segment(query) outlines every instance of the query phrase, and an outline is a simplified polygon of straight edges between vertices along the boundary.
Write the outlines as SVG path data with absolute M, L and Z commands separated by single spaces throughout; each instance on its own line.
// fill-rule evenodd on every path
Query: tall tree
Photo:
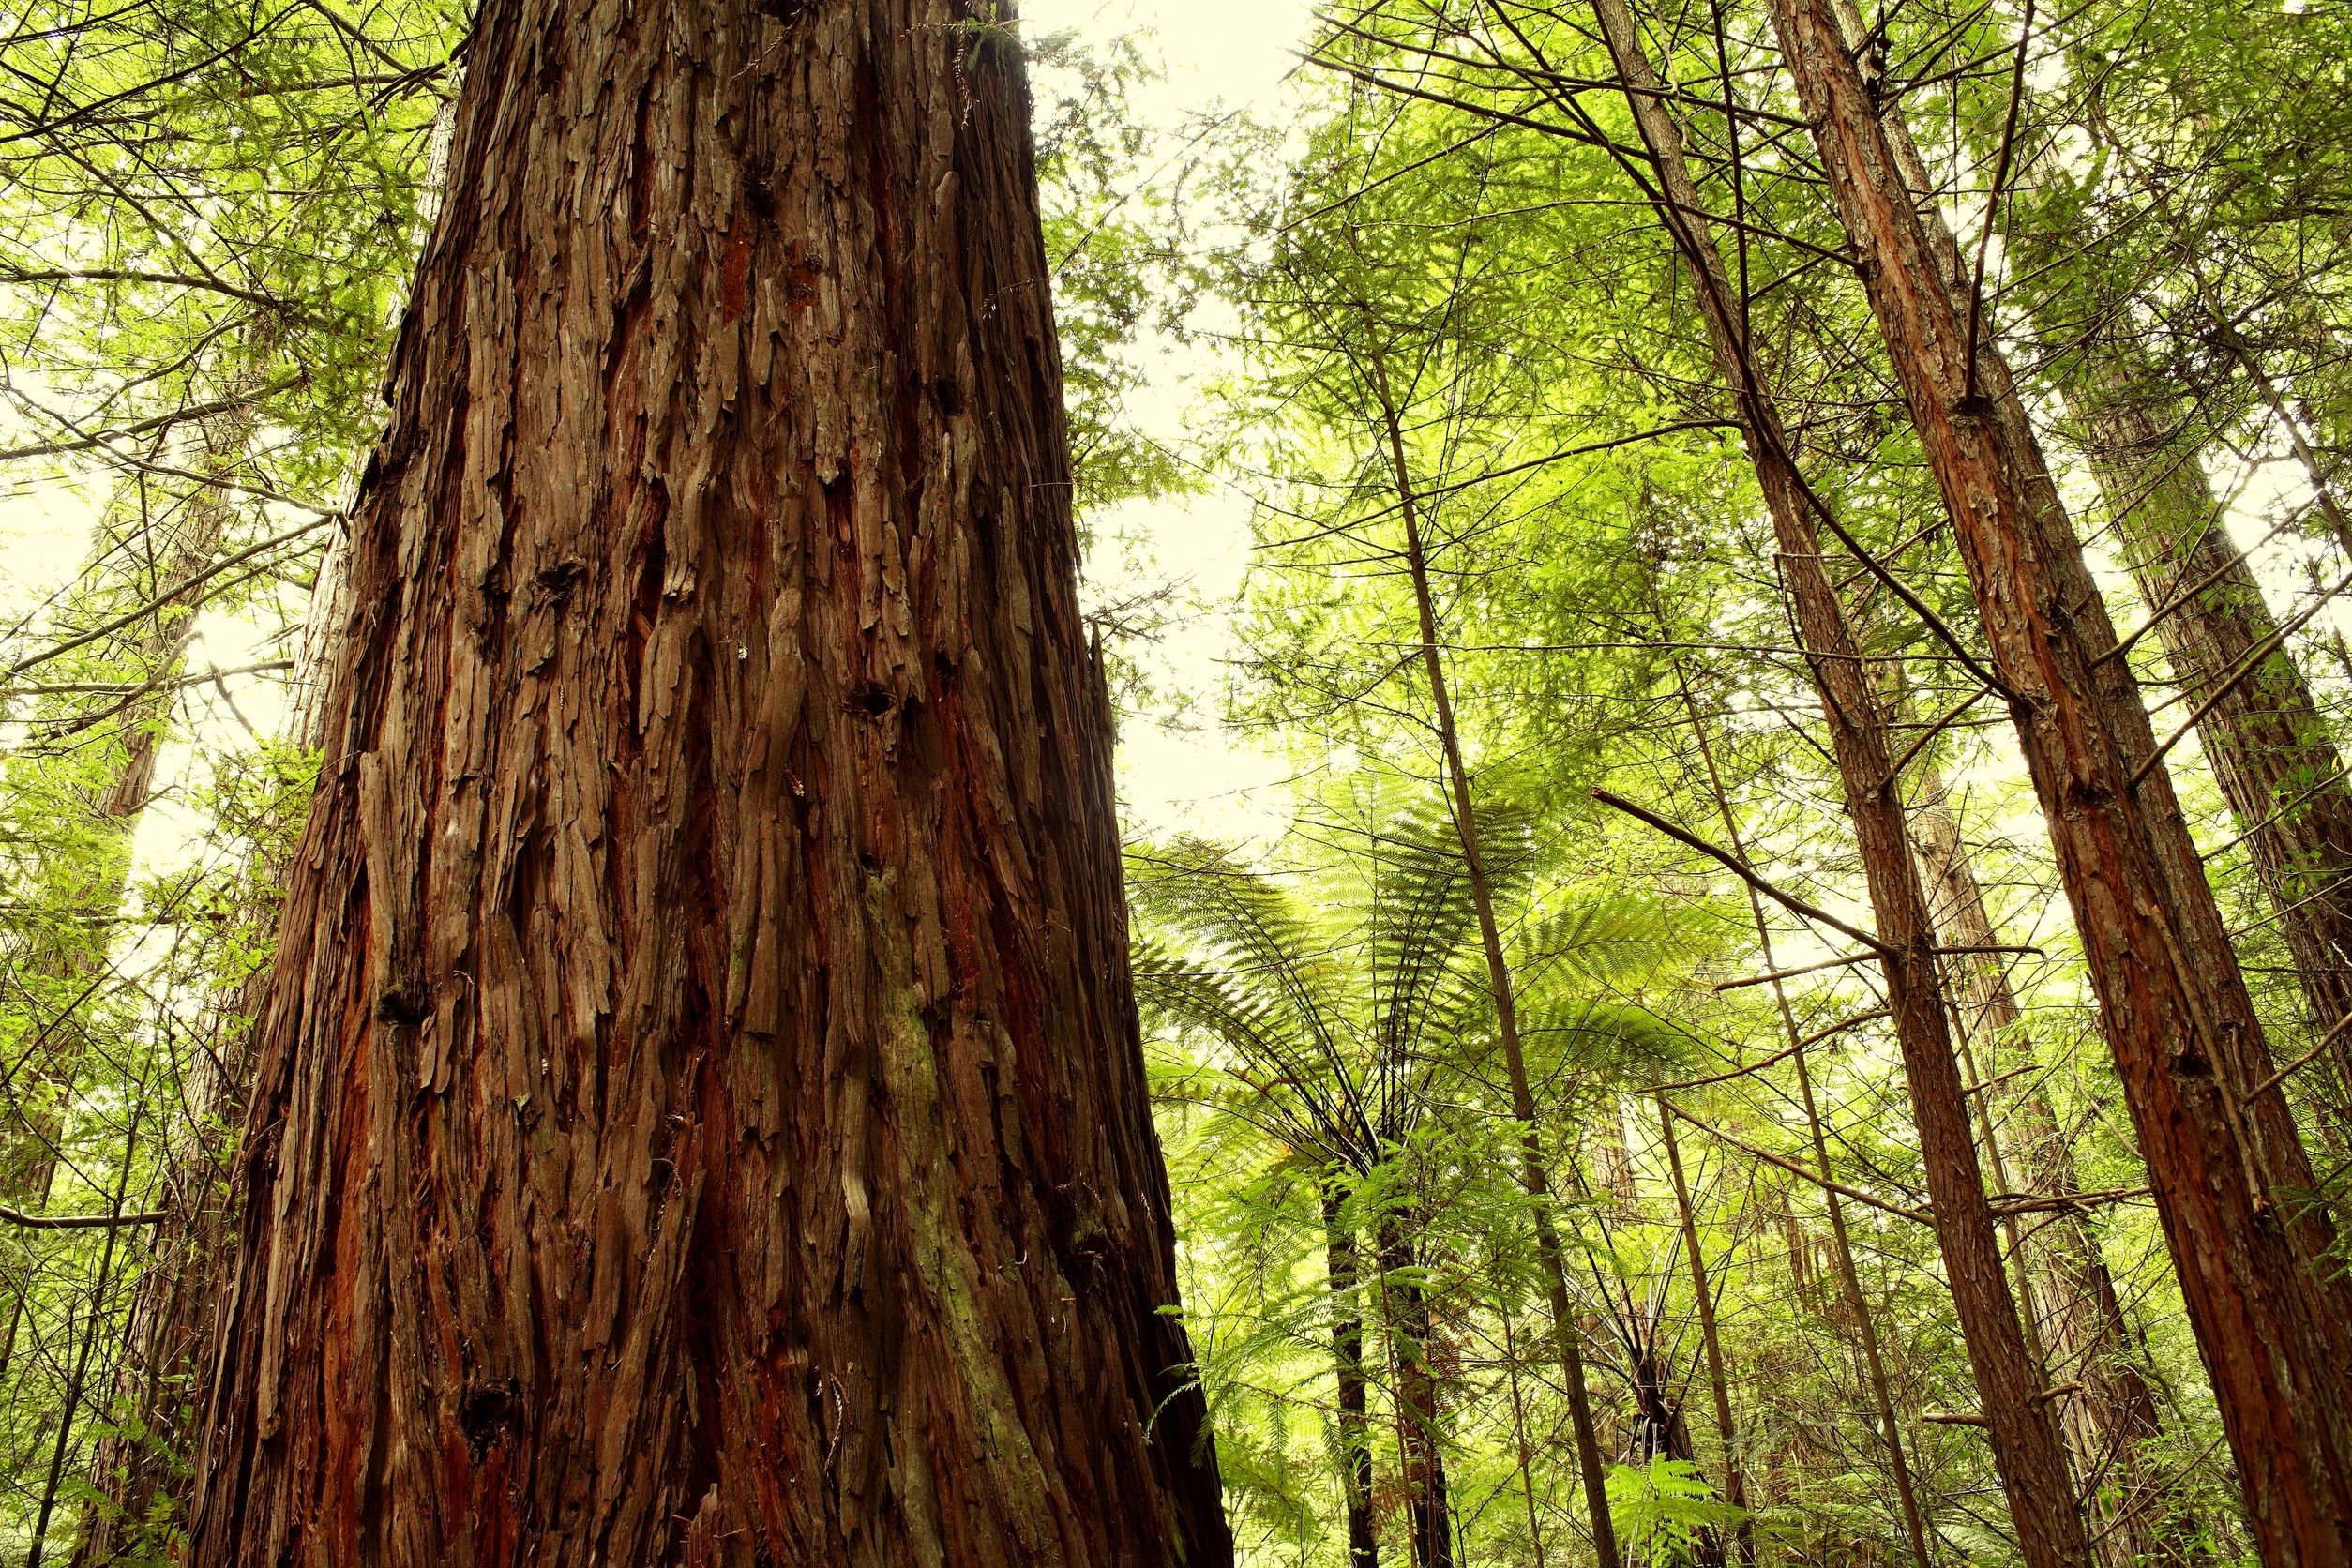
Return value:
M 1737 290 L 1699 204 L 1677 128 L 1623 0 L 1595 0 L 1595 14 L 1656 179 L 1653 203 L 1694 276 L 1719 372 L 1730 392 L 1771 516 L 1800 641 L 1811 667 L 1864 867 L 1882 967 L 1924 1160 L 1937 1238 L 2020 1545 L 2029 1564 L 2088 1562 L 2090 1551 L 2058 1438 L 2006 1278 L 1994 1215 L 1987 1205 L 1964 1090 L 1950 1038 L 1934 928 L 1924 886 L 1908 849 L 1900 773 L 1908 754 L 1895 752 L 1883 706 L 1829 573 L 1817 518 L 1836 526 L 1790 456 L 1785 426 L 1749 348 L 1748 299 Z
M 2185 1523 L 2184 1511 L 2163 1496 L 2163 1481 L 2142 1449 L 2161 1432 L 2157 1412 L 2095 1232 L 2083 1211 L 2061 1205 L 2026 1229 L 2013 1214 L 2007 1240 L 2046 1372 L 2061 1394 L 2053 1401 L 2099 1526 L 2093 1539 L 2101 1561 L 2114 1568 L 2185 1559 L 2171 1526 Z M 2083 1186 L 2050 1100 L 2029 1072 L 2032 1060 L 2005 1067 L 2008 1055 L 2026 1056 L 2032 1044 L 2007 974 L 2015 955 L 2000 942 L 1939 774 L 1923 769 L 1911 842 L 1934 897 L 1934 917 L 1949 950 L 1953 999 L 1978 1081 L 1974 1092 L 1988 1153 L 2001 1159 L 2004 1144 L 2023 1151 L 2018 1166 L 2001 1165 L 2030 1192 L 2058 1199 L 2079 1193 Z
M 392 415 L 352 516 L 350 617 L 329 684 L 323 774 L 257 1034 L 238 1265 L 193 1521 L 190 1560 L 1175 1563 L 1228 1560 L 1212 1454 L 1174 1302 L 1168 1195 L 1145 1107 L 1111 812 L 1108 715 L 1078 617 L 1059 376 L 1016 35 L 995 10 L 934 0 L 585 9 L 494 0 L 476 18 L 443 207 L 393 358 Z
M 1910 414 L 1944 498 L 2086 948 L 2110 1045 L 2254 1523 L 2267 1555 L 2307 1564 L 2352 1562 L 2352 1381 L 2345 1379 L 2345 1292 L 2315 1273 L 2330 1239 L 2324 1217 L 2304 1207 L 2314 1184 L 2294 1123 L 2274 1093 L 2270 1055 L 2212 894 L 2182 821 L 2143 704 L 2003 358 L 1985 326 L 1973 276 L 1937 215 L 1922 212 L 1903 173 L 1918 158 L 1897 151 L 1901 122 L 1872 87 L 1835 0 L 1772 0 L 1771 14 Z

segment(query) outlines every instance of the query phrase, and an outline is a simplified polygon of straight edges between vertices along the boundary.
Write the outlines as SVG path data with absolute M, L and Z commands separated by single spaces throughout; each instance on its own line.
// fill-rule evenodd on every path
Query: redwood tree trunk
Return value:
M 2098 593 L 2000 355 L 1983 333 L 1970 356 L 1959 253 L 1940 223 L 1922 220 L 1889 138 L 1896 132 L 1843 38 L 1832 0 L 1771 0 L 1771 10 L 1894 368 L 1946 504 L 2053 840 L 2164 1226 L 2265 1557 L 2309 1565 L 2352 1563 L 2352 1392 L 2344 1377 L 2352 1322 L 2344 1290 L 2314 1272 L 2330 1238 L 2324 1217 L 2296 1203 L 2314 1184 L 2295 1126 L 2276 1093 L 2246 1098 L 2273 1070 L 2264 1036 L 2155 746 L 2150 725 Z
M 1168 1195 L 1149 1117 L 1126 962 L 1105 703 L 1078 616 L 1060 384 L 1017 47 L 995 13 L 941 0 L 564 6 L 487 0 L 474 31 L 445 204 L 395 355 L 392 418 L 353 517 L 351 614 L 328 692 L 324 766 L 258 1031 L 241 1232 L 188 1560 L 197 1564 L 1196 1564 L 1231 1558 L 1175 1294 Z
M 1779 548 L 1779 566 L 1822 709 L 1862 860 L 1941 1257 L 2010 1510 L 2025 1560 L 2039 1568 L 2088 1563 L 2091 1554 L 2060 1445 L 2010 1290 L 1946 1018 L 1935 933 L 1920 872 L 1910 854 L 1897 769 L 1883 708 L 1823 562 L 1815 500 L 1795 465 L 1774 401 L 1757 373 L 1745 339 L 1744 316 L 1700 207 L 1679 136 L 1623 0 L 1595 0 L 1594 9 L 1658 181 L 1658 209 L 1694 274 L 1719 370 L 1732 393 Z
M 2161 1431 L 2156 1407 L 2093 1228 L 2079 1211 L 2058 1210 L 2041 1216 L 2011 1246 L 2033 1289 L 2033 1312 L 2051 1381 L 2074 1390 L 2055 1403 L 2098 1525 L 2094 1539 L 2100 1560 L 2113 1568 L 2186 1560 L 2175 1537 L 2194 1525 L 2176 1502 L 2148 1496 L 2167 1484 L 2140 1450 Z M 2037 1076 L 2010 1078 L 2007 1055 L 2029 1055 L 2028 1042 L 1983 893 L 1938 777 L 1922 778 L 1922 804 L 1913 818 L 1914 845 L 1934 897 L 1936 923 L 1952 957 L 1965 1034 L 1977 1045 L 1986 1137 L 2022 1153 L 2016 1171 L 2026 1191 L 2052 1196 L 2083 1190 L 2071 1150 Z
M 2155 626 L 2175 674 L 2197 710 L 2212 704 L 2197 724 L 2202 749 L 2230 807 L 2295 964 L 2316 1027 L 2326 1033 L 2352 1018 L 2352 787 L 2305 678 L 2285 648 L 2274 648 L 2252 675 L 2224 689 L 2224 685 L 2257 650 L 2272 646 L 2278 625 L 2247 563 L 2230 540 L 2194 452 L 2182 450 L 2143 400 L 2148 383 L 2112 348 L 2089 343 L 2081 372 L 2063 379 L 2066 397 L 2141 596 L 2154 611 L 2175 606 Z M 2352 1031 L 2334 1038 L 2335 1115 L 2342 1117 L 2352 1078 Z

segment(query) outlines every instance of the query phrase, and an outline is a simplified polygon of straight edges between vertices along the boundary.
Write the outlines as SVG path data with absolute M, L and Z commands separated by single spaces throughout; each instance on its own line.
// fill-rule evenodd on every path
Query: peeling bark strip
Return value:
M 2001 356 L 1989 340 L 1979 341 L 1972 377 L 1961 321 L 1968 276 L 1947 230 L 1923 218 L 1902 175 L 1900 118 L 1883 110 L 1845 39 L 1834 0 L 1771 0 L 1771 12 L 1898 379 L 1946 504 L 2053 840 L 2153 1192 L 2266 1560 L 2316 1567 L 2352 1563 L 2352 1326 L 2345 1289 L 2316 1273 L 2329 1236 L 2325 1217 L 2301 1206 L 2314 1183 L 2298 1135 L 2278 1096 L 2244 1097 L 2272 1071 L 2271 1056 L 2164 770 L 2153 766 L 2153 731 L 2106 613 Z
M 329 692 L 325 765 L 259 1030 L 242 1231 L 189 1556 L 197 1564 L 1220 1564 L 1231 1560 L 1199 1396 L 1184 1389 L 1166 1182 L 1151 1128 L 1125 957 L 1106 706 L 1078 616 L 1061 391 L 1017 51 L 1003 23 L 945 0 L 721 0 L 699 6 L 488 0 L 475 31 L 445 203 L 395 356 L 392 419 L 354 515 L 350 621 Z

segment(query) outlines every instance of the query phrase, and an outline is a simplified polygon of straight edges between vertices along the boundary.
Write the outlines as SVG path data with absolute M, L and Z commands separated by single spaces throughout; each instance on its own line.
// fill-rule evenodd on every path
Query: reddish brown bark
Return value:
M 2036 1333 L 2048 1380 L 2070 1392 L 2056 1402 L 2061 1429 L 2088 1485 L 2099 1560 L 2112 1568 L 2188 1560 L 2178 1542 L 2194 1530 L 2142 1449 L 2161 1429 L 2155 1403 L 2094 1229 L 2080 1212 L 2058 1209 L 2011 1231 L 2011 1254 L 2022 1261 L 2029 1327 Z M 1985 1142 L 1996 1159 L 2004 1147 L 2015 1154 L 2012 1180 L 2025 1192 L 2053 1195 L 2083 1191 L 2067 1139 L 2036 1075 L 2010 1076 L 2029 1063 L 2031 1043 L 2007 977 L 2006 958 L 1939 779 L 1931 772 L 1923 776 L 1913 827 L 1915 848 L 1933 896 L 1935 919 L 1947 946 L 1966 1037 L 1974 1044 Z
M 2112 628 L 2001 357 L 1984 338 L 1970 350 L 1958 251 L 1940 223 L 1924 221 L 1902 178 L 1887 119 L 1842 35 L 1832 0 L 1772 0 L 1771 11 L 1894 369 L 1944 499 L 2052 837 L 2169 1244 L 2265 1555 L 2307 1565 L 2352 1563 L 2352 1408 L 2344 1292 L 2312 1268 L 2330 1238 L 2324 1217 L 2295 1204 L 2313 1184 L 2296 1129 L 2276 1093 L 2244 1098 L 2271 1073 L 2269 1051 L 2155 746 L 2149 723 Z
M 324 767 L 258 1032 L 242 1232 L 189 1556 L 193 1563 L 1216 1563 L 1230 1560 L 1199 1396 L 1186 1390 L 1165 1179 L 1151 1128 L 1128 974 L 1104 700 L 1078 612 L 1060 384 L 1017 47 L 998 21 L 945 0 L 569 8 L 489 0 L 474 30 L 444 206 L 395 355 L 392 418 L 353 515 L 351 617 L 328 691 Z
M 1659 210 L 1695 278 L 1719 371 L 1731 390 L 1779 547 L 1779 566 L 1822 707 L 1862 864 L 1941 1256 L 2020 1546 L 2028 1564 L 2088 1564 L 2090 1551 L 2061 1449 L 2005 1275 L 1998 1235 L 1984 1194 L 1975 1138 L 1946 1020 L 1934 927 L 1909 840 L 1886 716 L 1823 562 L 1816 500 L 1793 463 L 1776 407 L 1749 354 L 1741 309 L 1698 203 L 1677 128 L 1622 0 L 1595 0 L 1594 9 L 1657 180 Z
M 2155 632 L 2194 711 L 2204 711 L 2197 731 L 2292 956 L 2315 1025 L 2325 1033 L 2352 1018 L 2352 789 L 2308 684 L 2289 653 L 2277 646 L 2278 625 L 2248 565 L 2230 539 L 2197 461 L 2146 402 L 2148 384 L 2112 347 L 2086 343 L 2080 370 L 2061 382 L 2137 587 L 2158 619 Z M 2339 1116 L 2352 1079 L 2352 1031 L 2336 1036 L 2332 1056 Z M 2252 675 L 2228 686 L 2249 660 L 2266 648 Z

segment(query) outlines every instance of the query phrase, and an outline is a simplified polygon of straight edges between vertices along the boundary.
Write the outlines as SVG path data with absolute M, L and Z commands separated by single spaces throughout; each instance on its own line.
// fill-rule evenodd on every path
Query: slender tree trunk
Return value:
M 1756 370 L 1746 339 L 1745 313 L 1701 212 L 1680 137 L 1623 0 L 1594 0 L 1594 9 L 1658 180 L 1660 213 L 1696 279 L 1719 371 L 1732 390 L 1780 550 L 1780 568 L 1824 714 L 1863 866 L 1941 1255 L 2021 1550 L 2037 1568 L 2088 1562 L 2090 1554 L 2064 1458 L 2003 1271 L 1999 1239 L 1984 1193 L 1967 1102 L 1947 1026 L 1933 925 L 1906 833 L 1904 807 L 1883 710 L 1826 570 L 1813 514 L 1818 504 L 1795 468 L 1776 409 Z
M 1890 125 L 1846 41 L 1832 0 L 1771 0 L 1771 11 L 1915 425 L 1946 502 L 2046 821 L 2189 1310 L 2266 1555 L 2315 1567 L 2352 1560 L 2352 1316 L 2345 1290 L 2314 1272 L 2332 1238 L 2325 1216 L 2299 1202 L 2314 1185 L 2297 1131 L 2278 1094 L 2247 1095 L 2270 1080 L 2271 1058 L 2128 668 L 2003 361 L 1982 328 L 1971 346 L 1961 257 L 1941 223 L 1923 220 L 1890 143 Z
M 71 1369 L 60 1399 L 60 1410 L 41 1496 L 23 1561 L 24 1568 L 39 1568 L 47 1553 L 49 1532 L 61 1495 L 74 1428 L 82 1409 L 98 1340 L 108 1337 L 101 1326 L 103 1302 L 113 1274 L 116 1254 L 123 1238 L 120 1226 L 107 1228 L 98 1265 L 92 1282 L 88 1322 L 79 1345 L 73 1349 Z M 134 1097 L 111 1213 L 118 1218 L 123 1215 L 142 1118 L 146 1107 L 143 1097 Z
M 111 765 L 89 787 L 72 792 L 73 816 L 93 831 L 88 840 L 69 837 L 44 899 L 47 928 L 19 964 L 41 982 L 38 992 L 54 1002 L 54 1012 L 37 1011 L 38 1035 L 8 1054 L 32 1071 L 0 1123 L 0 1194 L 23 1208 L 45 1208 L 53 1183 L 68 1110 L 91 1047 L 85 1022 L 107 996 L 109 968 L 130 872 L 137 827 L 152 797 L 163 733 L 179 697 L 175 677 L 204 596 L 198 590 L 160 601 L 109 642 L 123 656 L 113 675 L 146 689 L 126 699 L 98 731 Z M 135 606 L 156 598 L 161 589 L 188 580 L 212 560 L 233 508 L 221 491 L 206 489 L 190 495 L 159 550 L 110 548 L 103 538 L 84 580 L 100 585 L 96 613 L 109 619 L 125 598 Z M 250 413 L 241 410 L 204 420 L 200 472 L 222 475 L 237 461 L 251 426 Z M 9 1374 L 27 1304 L 22 1288 L 11 1288 L 0 1331 L 0 1380 Z M 152 581 L 143 573 L 113 581 L 106 563 L 121 554 L 156 565 Z M 48 760 L 36 755 L 19 758 L 17 766 L 40 769 Z
M 1520 1355 L 1515 1319 L 1506 1293 L 1499 1298 L 1499 1309 L 1504 1332 L 1507 1381 L 1511 1402 L 1514 1451 L 1520 1481 L 1525 1521 L 1535 1568 L 1547 1568 L 1547 1560 L 1536 1502 L 1532 1476 L 1532 1453 L 1520 1373 Z M 1493 1252 L 1500 1255 L 1500 1237 Z
M 2148 1493 L 2166 1488 L 2140 1451 L 2162 1428 L 2095 1231 L 2080 1213 L 2061 1209 L 2042 1217 L 2011 1245 L 2029 1291 L 2048 1376 L 2059 1386 L 2075 1385 L 2056 1406 L 2079 1474 L 2090 1479 L 2099 1560 L 2109 1568 L 2182 1560 L 2166 1522 L 2188 1525 L 2174 1503 L 2151 1507 Z M 1937 925 L 1949 949 L 1964 1016 L 1964 1037 L 1983 1047 L 1979 1101 L 1988 1143 L 1999 1149 L 1998 1124 L 2009 1126 L 2008 1147 L 2023 1152 L 2023 1187 L 2038 1193 L 2059 1194 L 2081 1191 L 2081 1183 L 2054 1110 L 2033 1077 L 2008 1078 L 2007 1058 L 2029 1058 L 2029 1044 L 1974 869 L 1938 777 L 1924 774 L 1913 828 L 1915 849 L 1934 896 Z
M 1575 1316 L 1567 1290 L 1565 1264 L 1551 1210 L 1551 1196 L 1541 1128 L 1517 1028 L 1515 1000 L 1497 919 L 1440 651 L 1418 499 L 1403 440 L 1402 417 L 1380 349 L 1375 346 L 1367 358 L 1398 501 L 1417 611 L 1422 659 L 1449 778 L 1452 807 L 1473 897 L 1520 1141 L 1520 1182 L 1529 1197 L 1588 1513 L 1600 1562 L 1614 1565 L 1619 1556 Z
M 1753 1568 L 1756 1559 L 1753 1521 L 1746 1516 L 1749 1507 L 1744 1467 L 1719 1336 L 1714 1299 L 1670 1111 L 1661 1097 L 1658 1108 L 1662 1138 L 1677 1205 L 1718 1428 L 1725 1452 L 1726 1500 L 1743 1514 L 1735 1537 L 1741 1568 Z
M 1332 1336 L 1336 1394 L 1336 1434 L 1350 1568 L 1378 1568 L 1379 1555 L 1371 1508 L 1373 1461 L 1369 1432 L 1366 1377 L 1364 1363 L 1364 1327 L 1357 1294 L 1362 1280 L 1357 1236 L 1343 1215 L 1342 1195 L 1335 1184 L 1326 1184 L 1320 1203 L 1326 1242 L 1327 1284 L 1332 1318 Z
M 219 1308 L 234 1278 L 238 1242 L 231 1184 L 236 1130 L 244 1123 L 250 1076 L 249 1025 L 268 989 L 266 972 L 251 976 L 207 1012 L 212 1042 L 199 1056 L 187 1092 L 192 1110 L 161 1184 L 165 1214 L 142 1273 L 126 1333 L 126 1353 L 116 1398 L 129 1419 L 123 1431 L 103 1437 L 94 1452 L 91 1481 L 101 1500 L 87 1510 L 74 1559 L 77 1568 L 99 1568 L 125 1555 L 151 1552 L 185 1527 L 216 1358 Z M 290 684 L 285 740 L 312 750 L 322 742 L 321 683 L 346 603 L 343 552 L 332 541 L 322 562 Z M 280 889 L 293 869 L 284 852 L 271 847 L 248 874 L 248 886 Z M 263 937 L 275 932 L 279 912 L 273 896 L 267 906 L 238 912 Z
M 1806 1057 L 1806 1045 L 1782 981 L 1771 983 L 1776 1006 L 1789 1048 L 1832 1234 L 1832 1256 L 1841 1291 L 1851 1314 L 1894 1485 L 1899 1512 L 1916 1568 L 1927 1568 L 1932 1560 L 1913 1476 L 1906 1452 L 1874 1316 L 1862 1289 Z M 1744 859 L 1747 854 L 1695 699 L 1678 668 L 1678 682 L 1717 809 L 1731 846 Z M 1762 959 L 1769 972 L 1779 967 L 1761 897 L 1752 886 L 1747 892 Z M 1791 1234 L 1791 1259 L 1804 1254 L 1802 1235 Z
M 351 618 L 329 686 L 324 769 L 257 1033 L 240 1230 L 188 1559 L 193 1564 L 1221 1563 L 1231 1556 L 1176 1297 L 1167 1189 L 1150 1119 L 1126 960 L 1105 699 L 1078 611 L 1060 381 L 1016 44 L 997 13 L 933 0 L 557 9 L 535 0 L 488 0 L 475 24 L 444 205 L 394 357 L 391 421 L 353 513 Z

